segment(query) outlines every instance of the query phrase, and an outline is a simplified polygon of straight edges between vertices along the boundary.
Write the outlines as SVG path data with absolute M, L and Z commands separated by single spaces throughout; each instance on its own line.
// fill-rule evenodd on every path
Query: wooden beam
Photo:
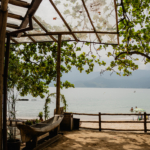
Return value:
M 0 150 L 2 150 L 2 140 L 5 142 L 8 142 L 3 140 L 5 139 L 2 139 L 2 136 L 4 138 L 2 135 L 2 112 L 3 108 L 2 110 L 3 96 L 3 81 L 4 65 L 4 60 L 5 44 L 5 36 L 6 32 L 7 18 L 7 13 L 8 15 L 7 9 L 7 5 L 8 1 L 7 0 L 3 0 L 2 2 L 2 6 L 0 10 Z M 3 148 L 4 150 L 4 147 Z
M 72 34 L 75 40 L 78 41 L 77 37 L 75 35 L 72 31 L 70 27 L 67 23 L 66 21 L 61 14 L 53 2 L 53 0 L 49 0 L 52 5 L 61 18 L 66 26 L 67 26 L 68 29 Z
M 7 11 L 8 4 L 9 0 L 0 0 L 1 2 L 1 10 L 5 12 L 6 11 Z
M 144 123 L 144 121 L 100 121 L 103 123 Z M 150 123 L 150 122 L 149 121 L 149 123 Z
M 101 131 L 101 113 L 99 111 L 99 131 Z
M 57 58 L 57 80 L 56 95 L 56 114 L 60 114 L 60 72 L 61 58 L 61 35 L 58 35 L 58 43 Z
M 99 123 L 99 121 L 79 121 L 82 123 Z
M 140 114 L 133 113 L 135 114 L 128 114 L 116 113 L 112 114 L 114 113 L 101 113 L 101 115 L 121 115 L 134 116 L 134 115 L 138 116 Z M 80 113 L 73 113 L 71 114 L 79 115 L 83 115 L 94 116 L 98 116 L 98 114 L 94 114 Z M 150 114 L 146 114 L 149 115 L 150 115 Z M 141 115 L 143 115 L 142 113 Z
M 144 125 L 144 121 L 101 121 L 101 123 L 143 123 Z M 85 123 L 99 123 L 99 121 L 80 121 L 82 124 L 82 122 Z M 150 123 L 150 121 L 148 122 L 145 123 Z
M 95 130 L 99 130 L 99 128 L 94 128 L 84 127 L 80 127 L 78 128 L 84 129 Z
M 10 32 L 9 31 L 9 35 L 16 37 L 15 35 L 21 33 L 28 31 L 33 30 L 32 19 L 29 15 L 29 27 L 27 28 L 20 29 Z
M 7 23 L 7 27 L 9 27 L 15 29 L 19 29 L 19 26 L 14 24 Z
M 25 28 L 26 28 L 26 27 L 29 22 L 29 16 L 31 16 L 32 17 L 38 8 L 42 0 L 33 0 L 30 7 L 27 12 L 21 25 L 20 24 L 20 29 Z M 17 37 L 20 37 L 22 33 L 19 33 Z
M 23 20 L 23 17 L 22 16 L 10 13 L 8 13 L 8 17 L 20 20 Z
M 132 114 L 127 114 L 116 113 L 112 114 L 114 113 L 103 113 L 100 115 L 125 115 L 130 116 L 131 115 L 131 116 L 135 115 L 138 116 L 140 114 L 134 114 L 136 113 Z M 141 113 L 141 115 L 142 115 L 142 114 Z
M 49 32 L 45 33 L 31 34 L 26 34 L 27 37 L 28 35 L 31 36 L 40 36 L 53 35 L 60 35 L 58 34 L 64 35 L 68 35 L 74 33 L 95 33 L 94 31 L 74 31 L 70 32 Z M 95 32 L 97 33 L 104 34 L 120 34 L 117 32 Z M 25 35 L 22 35 L 22 37 L 25 37 Z
M 30 38 L 33 43 L 38 43 L 30 36 L 26 36 L 29 38 Z M 23 33 L 26 35 L 26 32 Z
M 21 7 L 28 8 L 30 7 L 30 4 L 24 1 L 18 0 L 9 0 L 9 4 L 10 4 Z
M 33 43 L 38 43 L 30 36 L 27 37 L 30 38 Z
M 116 0 L 114 0 L 115 9 L 116 21 L 117 32 L 119 32 L 118 25 L 118 18 L 117 11 Z M 118 46 L 119 44 L 119 35 L 117 35 L 117 36 Z
M 4 130 L 3 128 L 3 135 L 2 133 L 2 129 L 3 127 L 2 126 L 4 122 L 2 124 L 2 113 L 3 115 L 2 111 L 3 109 L 2 105 L 4 101 L 3 100 L 3 83 L 4 67 L 4 60 L 5 44 L 5 39 L 6 29 L 7 21 L 8 9 L 7 11 L 8 1 L 10 0 L 3 0 L 1 1 L 0 16 L 0 150 L 5 149 L 7 149 L 7 135 L 5 131 Z M 3 149 L 2 147 L 3 144 Z
M 5 56 L 4 75 L 3 80 L 4 84 L 3 93 L 4 93 L 3 98 L 3 149 L 6 150 L 7 150 L 7 84 L 8 72 L 9 58 L 10 42 L 10 36 L 11 35 L 7 34 L 7 42 Z
M 119 44 L 108 43 L 104 43 L 94 42 L 90 42 L 92 43 L 97 44 L 102 44 L 113 45 L 117 45 Z M 53 41 L 36 41 L 36 43 L 50 42 L 55 42 Z M 64 41 L 71 42 L 75 42 L 75 40 L 61 40 Z M 79 41 L 77 42 L 86 43 L 84 42 L 88 42 L 90 41 Z M 22 44 L 26 43 L 28 42 L 25 42 L 18 42 Z M 32 43 L 34 42 L 29 42 L 27 43 Z M 13 42 L 12 44 L 14 44 Z
M 51 146 L 51 144 L 52 144 L 64 136 L 60 135 L 62 134 L 59 134 L 55 136 L 48 139 L 43 142 L 41 143 L 43 144 L 39 144 L 33 149 L 36 150 L 44 150 L 46 148 Z
M 87 14 L 91 24 L 98 39 L 101 44 L 101 41 L 97 33 L 96 34 L 96 30 L 94 26 L 89 13 L 85 4 L 84 0 L 82 0 L 82 2 Z
M 17 41 L 11 37 L 10 38 L 14 43 L 18 44 L 18 41 Z
M 95 116 L 99 116 L 99 114 L 93 114 L 81 113 L 71 113 L 74 115 L 82 115 Z
M 33 19 L 45 32 L 48 33 L 47 29 L 34 17 L 33 18 Z M 49 35 L 51 39 L 52 38 L 56 43 L 58 41 L 51 35 Z
M 144 112 L 144 132 L 146 133 L 147 132 L 147 128 L 146 117 L 146 112 Z
M 134 131 L 144 131 L 144 129 L 118 129 L 106 128 L 102 128 L 102 130 L 106 130 L 119 131 L 131 131 L 129 132 Z

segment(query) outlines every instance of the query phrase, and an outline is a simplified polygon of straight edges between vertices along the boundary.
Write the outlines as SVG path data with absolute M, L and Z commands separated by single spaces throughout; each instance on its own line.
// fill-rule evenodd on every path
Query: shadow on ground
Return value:
M 43 150 L 150 150 L 150 139 L 149 141 L 150 135 L 148 134 L 133 133 L 123 132 L 103 132 L 87 130 L 80 130 L 82 131 L 78 131 L 64 132 L 64 136 L 60 140 L 48 147 Z

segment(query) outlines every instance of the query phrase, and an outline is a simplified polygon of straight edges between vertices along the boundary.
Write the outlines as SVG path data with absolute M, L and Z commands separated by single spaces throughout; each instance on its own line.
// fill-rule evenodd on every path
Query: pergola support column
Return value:
M 33 16 L 29 16 L 29 26 L 28 28 L 20 29 L 18 30 L 7 34 L 7 42 L 5 56 L 5 60 L 4 75 L 3 74 L 4 81 L 3 79 L 4 83 L 3 86 L 4 84 L 3 90 L 4 88 L 3 105 L 3 150 L 7 150 L 7 82 L 8 72 L 9 58 L 10 42 L 11 35 L 12 35 L 26 31 L 32 30 L 33 28 L 32 23 L 32 19 L 31 17 Z M 5 47 L 5 43 L 4 41 L 4 45 Z
M 8 33 L 7 38 L 7 43 L 5 55 L 5 60 L 4 75 L 4 94 L 3 109 L 3 149 L 6 150 L 7 150 L 7 84 L 8 70 L 9 58 L 10 42 L 10 36 Z
M 56 114 L 60 114 L 60 72 L 61 58 L 61 35 L 62 34 L 58 35 L 58 43 L 57 58 L 57 80 L 56 95 Z
M 2 150 L 2 125 L 3 127 L 2 122 L 2 111 L 3 95 L 3 81 L 4 65 L 4 60 L 5 44 L 5 37 L 6 33 L 7 19 L 8 12 L 7 10 L 8 0 L 4 0 L 6 1 L 1 2 L 0 15 L 0 150 Z

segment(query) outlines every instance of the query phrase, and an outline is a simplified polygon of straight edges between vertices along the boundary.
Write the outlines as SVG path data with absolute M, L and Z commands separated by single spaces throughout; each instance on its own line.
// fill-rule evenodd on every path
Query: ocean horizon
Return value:
M 104 113 L 131 113 L 130 111 L 131 107 L 135 108 L 137 105 L 137 107 L 145 109 L 147 113 L 150 113 L 150 99 L 149 97 L 150 89 L 130 88 L 71 88 L 67 89 L 62 89 L 60 94 L 64 94 L 66 98 L 68 106 L 67 111 L 67 112 L 82 113 L 98 114 L 99 112 Z M 43 110 L 45 99 L 46 98 L 42 99 L 40 97 L 36 97 L 36 98 L 29 95 L 22 97 L 18 95 L 18 98 L 23 99 L 29 99 L 29 101 L 17 101 L 16 105 L 17 117 L 18 118 L 24 118 L 28 119 L 37 118 L 39 112 L 44 112 Z M 102 120 L 136 120 L 138 116 L 102 116 Z M 56 101 L 54 97 L 51 98 L 52 102 L 49 104 L 49 108 L 50 112 L 49 117 L 51 117 L 54 115 L 54 111 L 56 104 L 55 100 Z M 98 120 L 98 116 L 80 116 L 75 115 L 76 118 L 80 118 L 82 120 Z M 54 87 L 49 87 L 50 94 L 56 92 L 56 88 Z M 63 106 L 63 103 L 61 103 L 61 106 Z

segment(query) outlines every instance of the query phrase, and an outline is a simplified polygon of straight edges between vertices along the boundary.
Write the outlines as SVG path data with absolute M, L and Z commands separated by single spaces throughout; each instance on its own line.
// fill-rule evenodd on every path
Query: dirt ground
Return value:
M 124 132 L 102 131 L 102 132 L 91 130 L 85 130 L 83 129 L 78 131 L 74 131 L 68 132 L 70 131 L 65 131 L 63 137 L 56 142 L 54 143 L 50 146 L 44 149 L 45 150 L 150 150 L 150 135 L 148 132 L 147 134 L 143 133 L 138 133 Z

